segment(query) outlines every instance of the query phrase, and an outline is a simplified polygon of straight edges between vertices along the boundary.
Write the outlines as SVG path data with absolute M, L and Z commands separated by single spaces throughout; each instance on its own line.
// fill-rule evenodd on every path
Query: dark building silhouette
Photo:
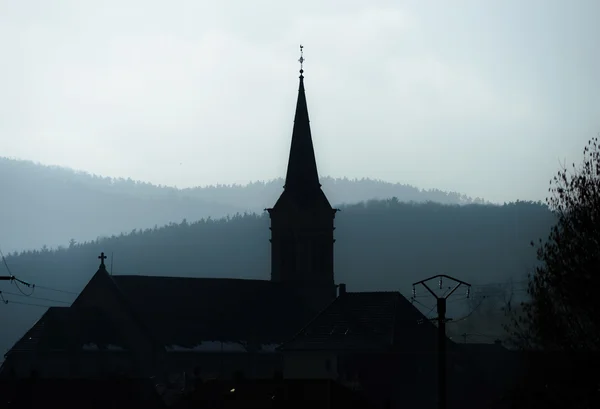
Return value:
M 226 278 L 178 278 L 175 271 L 149 271 L 144 275 L 109 275 L 104 262 L 104 254 L 100 254 L 100 267 L 70 307 L 49 309 L 6 355 L 0 377 L 29 378 L 34 371 L 39 378 L 72 378 L 151 377 L 166 402 L 172 390 L 180 392 L 211 378 L 228 381 L 245 379 L 324 380 L 338 382 L 380 404 L 399 407 L 421 404 L 429 408 L 434 402 L 436 328 L 399 292 L 352 293 L 341 283 L 337 295 L 334 273 L 334 221 L 336 212 L 321 189 L 310 128 L 302 69 L 284 191 L 269 212 L 271 222 L 271 280 L 246 280 Z M 477 382 L 476 370 L 461 357 L 450 370 L 451 379 L 464 380 L 467 389 Z M 449 408 L 468 408 L 467 402 L 457 398 Z M 449 340 L 449 351 L 459 351 Z

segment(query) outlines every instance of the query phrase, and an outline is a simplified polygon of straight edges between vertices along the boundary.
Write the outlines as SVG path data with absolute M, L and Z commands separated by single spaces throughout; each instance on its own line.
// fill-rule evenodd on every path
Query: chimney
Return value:
M 342 296 L 342 295 L 346 294 L 346 284 L 342 283 L 340 283 L 339 286 L 339 292 L 338 296 Z

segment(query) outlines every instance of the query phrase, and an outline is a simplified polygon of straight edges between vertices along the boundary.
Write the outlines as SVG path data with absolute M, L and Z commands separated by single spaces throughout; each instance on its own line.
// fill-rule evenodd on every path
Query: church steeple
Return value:
M 318 308 L 331 301 L 335 294 L 333 263 L 334 259 L 334 221 L 336 210 L 332 208 L 320 186 L 311 134 L 304 85 L 303 68 L 301 64 L 299 90 L 296 108 L 288 165 L 284 190 L 273 208 L 268 209 L 271 221 L 271 280 L 291 285 L 305 294 L 307 299 Z M 304 59 L 302 54 L 299 61 L 303 65 Z
M 303 66 L 304 59 L 303 54 L 303 45 L 300 46 L 301 54 L 299 61 L 301 63 L 299 88 L 289 158 L 285 184 L 284 189 L 303 194 L 313 191 L 321 187 L 319 180 L 311 132 L 304 85 Z

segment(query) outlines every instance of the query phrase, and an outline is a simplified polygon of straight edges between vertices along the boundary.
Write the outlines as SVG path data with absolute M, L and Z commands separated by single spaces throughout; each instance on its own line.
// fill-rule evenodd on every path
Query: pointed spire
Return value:
M 303 63 L 305 60 L 303 56 L 303 45 L 300 46 L 301 56 L 299 60 L 301 65 L 299 90 L 296 108 L 292 138 L 285 185 L 285 190 L 293 190 L 299 192 L 304 192 L 320 188 L 318 173 L 312 140 L 306 99 L 304 86 Z

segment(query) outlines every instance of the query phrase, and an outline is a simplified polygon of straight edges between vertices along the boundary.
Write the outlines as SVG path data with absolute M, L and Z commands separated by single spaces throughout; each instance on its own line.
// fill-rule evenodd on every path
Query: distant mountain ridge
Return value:
M 185 219 L 193 221 L 209 217 L 216 218 L 247 212 L 258 212 L 274 203 L 281 192 L 284 181 L 280 178 L 265 182 L 255 182 L 244 185 L 222 185 L 181 189 L 121 178 L 103 177 L 63 167 L 42 165 L 31 161 L 5 158 L 0 157 L 0 188 L 2 211 L 0 215 L 0 246 L 6 253 L 18 250 L 66 245 L 71 238 L 82 241 L 148 227 L 165 225 Z M 446 204 L 464 204 L 485 203 L 481 198 L 474 199 L 458 193 L 438 190 L 422 190 L 406 184 L 392 183 L 365 178 L 358 180 L 324 177 L 322 181 L 323 188 L 332 203 L 339 205 L 395 197 L 404 202 L 434 202 Z
M 403 203 L 393 198 L 341 206 L 342 211 L 336 218 L 335 271 L 336 283 L 347 283 L 349 291 L 367 291 L 398 290 L 409 297 L 413 282 L 438 273 L 450 274 L 473 284 L 473 294 L 487 294 L 494 285 L 514 280 L 514 294 L 509 294 L 514 306 L 526 295 L 526 275 L 536 263 L 535 250 L 528 243 L 546 237 L 556 218 L 544 204 L 531 202 L 519 202 L 502 205 L 443 205 L 435 203 Z M 0 351 L 10 347 L 41 315 L 47 306 L 69 304 L 98 269 L 98 256 L 102 251 L 108 256 L 107 267 L 113 275 L 137 274 L 169 276 L 270 279 L 270 221 L 266 212 L 217 219 L 172 223 L 162 227 L 142 229 L 86 242 L 73 242 L 66 248 L 54 251 L 47 249 L 27 251 L 7 256 L 5 265 L 0 262 L 0 276 L 11 272 L 19 278 L 35 285 L 34 297 L 28 298 L 9 283 L 0 285 L 2 295 L 8 304 L 2 305 Z M 474 321 L 457 321 L 469 326 L 461 330 L 449 323 L 449 333 L 460 334 L 464 332 L 499 334 L 503 329 L 497 320 L 505 316 L 499 308 L 505 300 L 499 291 L 477 311 L 491 311 L 489 316 L 482 317 L 485 327 L 470 327 Z M 467 314 L 467 297 L 456 292 L 448 307 L 449 317 L 460 317 Z M 418 290 L 418 305 L 427 314 L 434 312 L 435 302 L 425 290 Z

